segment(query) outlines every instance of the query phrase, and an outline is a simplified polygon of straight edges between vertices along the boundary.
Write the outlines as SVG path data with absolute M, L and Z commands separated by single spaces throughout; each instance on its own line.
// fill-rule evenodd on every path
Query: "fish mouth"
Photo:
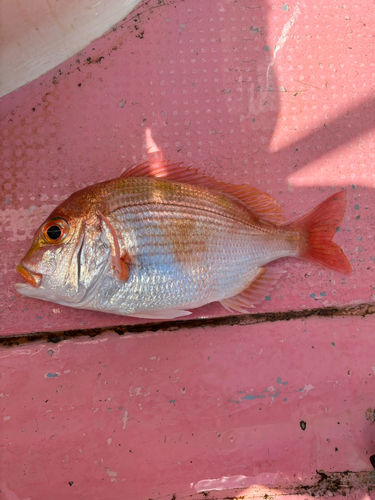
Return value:
M 33 273 L 28 270 L 21 264 L 19 264 L 16 269 L 19 274 L 31 285 L 35 288 L 39 287 L 41 283 L 42 279 L 42 275 L 35 273 Z

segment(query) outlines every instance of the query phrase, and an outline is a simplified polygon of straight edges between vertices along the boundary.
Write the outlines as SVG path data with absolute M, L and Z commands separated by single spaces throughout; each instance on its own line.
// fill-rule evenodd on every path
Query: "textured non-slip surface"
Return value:
M 2 147 L 1 268 L 4 278 L 1 330 L 3 334 L 121 324 L 125 318 L 69 309 L 17 296 L 13 284 L 20 280 L 14 268 L 30 244 L 34 231 L 53 208 L 74 191 L 88 184 L 116 177 L 127 167 L 145 158 L 144 131 L 148 126 L 168 159 L 193 165 L 223 181 L 234 183 L 248 183 L 273 195 L 284 206 L 287 219 L 306 211 L 331 194 L 333 189 L 348 189 L 348 208 L 342 225 L 335 239 L 343 248 L 354 268 L 353 275 L 345 277 L 299 261 L 286 261 L 281 265 L 289 272 L 257 310 L 287 310 L 371 300 L 373 292 L 374 232 L 373 216 L 375 176 L 373 127 L 374 105 L 374 45 L 371 28 L 372 10 L 366 13 L 355 4 L 340 6 L 323 3 L 303 3 L 195 2 L 143 3 L 126 20 L 81 53 L 38 80 L 2 99 Z M 222 315 L 226 312 L 216 303 L 194 313 L 199 316 Z
M 148 127 L 167 158 L 192 165 L 225 182 L 248 183 L 271 194 L 283 205 L 287 219 L 302 214 L 342 187 L 349 191 L 346 215 L 334 239 L 344 250 L 355 271 L 346 277 L 301 261 L 284 259 L 278 264 L 287 271 L 256 312 L 298 310 L 374 302 L 375 223 L 374 94 L 375 51 L 373 2 L 288 2 L 188 0 L 171 2 L 154 0 L 140 3 L 133 14 L 76 56 L 34 82 L 0 99 L 1 110 L 0 305 L 0 332 L 4 336 L 84 328 L 109 327 L 139 320 L 68 308 L 19 296 L 13 286 L 22 279 L 14 270 L 31 243 L 33 233 L 54 207 L 76 190 L 92 183 L 116 177 L 128 166 L 145 160 L 144 131 Z M 364 317 L 320 318 L 249 325 L 150 333 L 124 337 L 108 332 L 93 339 L 84 338 L 54 343 L 30 343 L 0 351 L 1 500 L 50 500 L 83 499 L 108 500 L 187 499 L 227 497 L 266 498 L 305 493 L 298 498 L 330 497 L 372 500 L 370 456 L 375 454 L 374 431 L 374 315 Z M 216 303 L 197 310 L 193 317 L 210 317 L 228 314 Z M 342 471 L 334 479 L 317 475 L 317 470 L 327 474 Z
M 7 487 L 22 499 L 41 500 L 69 498 L 126 499 L 189 498 L 190 494 L 211 489 L 211 498 L 222 489 L 237 487 L 251 496 L 254 483 L 283 493 L 296 491 L 296 485 L 307 485 L 315 481 L 316 469 L 328 474 L 337 471 L 368 471 L 372 469 L 369 458 L 375 452 L 374 381 L 375 375 L 373 317 L 362 319 L 312 319 L 250 326 L 163 332 L 123 337 L 110 333 L 92 340 L 63 341 L 59 344 L 36 344 L 4 350 L 1 354 L 2 376 L 1 402 L 2 446 L 1 470 Z

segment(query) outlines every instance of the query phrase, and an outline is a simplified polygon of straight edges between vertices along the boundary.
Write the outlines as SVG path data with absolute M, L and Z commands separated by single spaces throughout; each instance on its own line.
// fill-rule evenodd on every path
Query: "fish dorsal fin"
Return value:
M 281 205 L 270 195 L 259 190 L 251 186 L 245 185 L 235 185 L 218 182 L 218 190 L 239 200 L 243 203 L 264 222 L 269 222 L 275 224 L 282 224 L 285 219 Z
M 278 268 L 268 267 L 262 267 L 255 278 L 251 283 L 249 287 L 239 294 L 230 298 L 221 300 L 220 302 L 225 309 L 232 313 L 236 312 L 247 314 L 249 309 L 253 308 L 255 304 L 262 302 L 278 280 L 285 272 L 284 270 Z
M 247 206 L 258 219 L 275 224 L 280 224 L 284 221 L 283 210 L 277 201 L 270 195 L 248 185 L 235 185 L 218 181 L 213 178 L 200 173 L 198 169 L 184 166 L 178 163 L 170 163 L 162 158 L 157 152 L 149 156 L 149 160 L 141 164 L 128 168 L 119 178 L 134 177 L 150 177 L 163 178 L 167 180 L 172 181 L 200 186 L 219 191 L 227 195 L 240 201 Z

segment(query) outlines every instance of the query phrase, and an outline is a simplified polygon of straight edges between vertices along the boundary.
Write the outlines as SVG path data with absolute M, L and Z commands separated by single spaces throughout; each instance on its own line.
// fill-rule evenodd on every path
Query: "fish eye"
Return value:
M 52 240 L 56 240 L 60 238 L 62 233 L 60 226 L 54 225 L 55 226 L 50 226 L 46 231 L 48 238 Z
M 66 221 L 62 219 L 54 219 L 49 221 L 44 225 L 42 229 L 42 233 L 44 238 L 47 243 L 60 243 L 65 237 L 68 233 L 69 227 Z

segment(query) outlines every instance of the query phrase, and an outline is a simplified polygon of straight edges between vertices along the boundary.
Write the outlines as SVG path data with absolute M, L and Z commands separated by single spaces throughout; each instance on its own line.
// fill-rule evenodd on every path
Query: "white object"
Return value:
M 0 97 L 32 81 L 61 63 L 85 47 L 92 41 L 100 36 L 122 19 L 138 4 L 140 0 L 66 0 L 62 1 L 54 0 L 31 0 L 20 2 L 12 0 L 0 0 Z

